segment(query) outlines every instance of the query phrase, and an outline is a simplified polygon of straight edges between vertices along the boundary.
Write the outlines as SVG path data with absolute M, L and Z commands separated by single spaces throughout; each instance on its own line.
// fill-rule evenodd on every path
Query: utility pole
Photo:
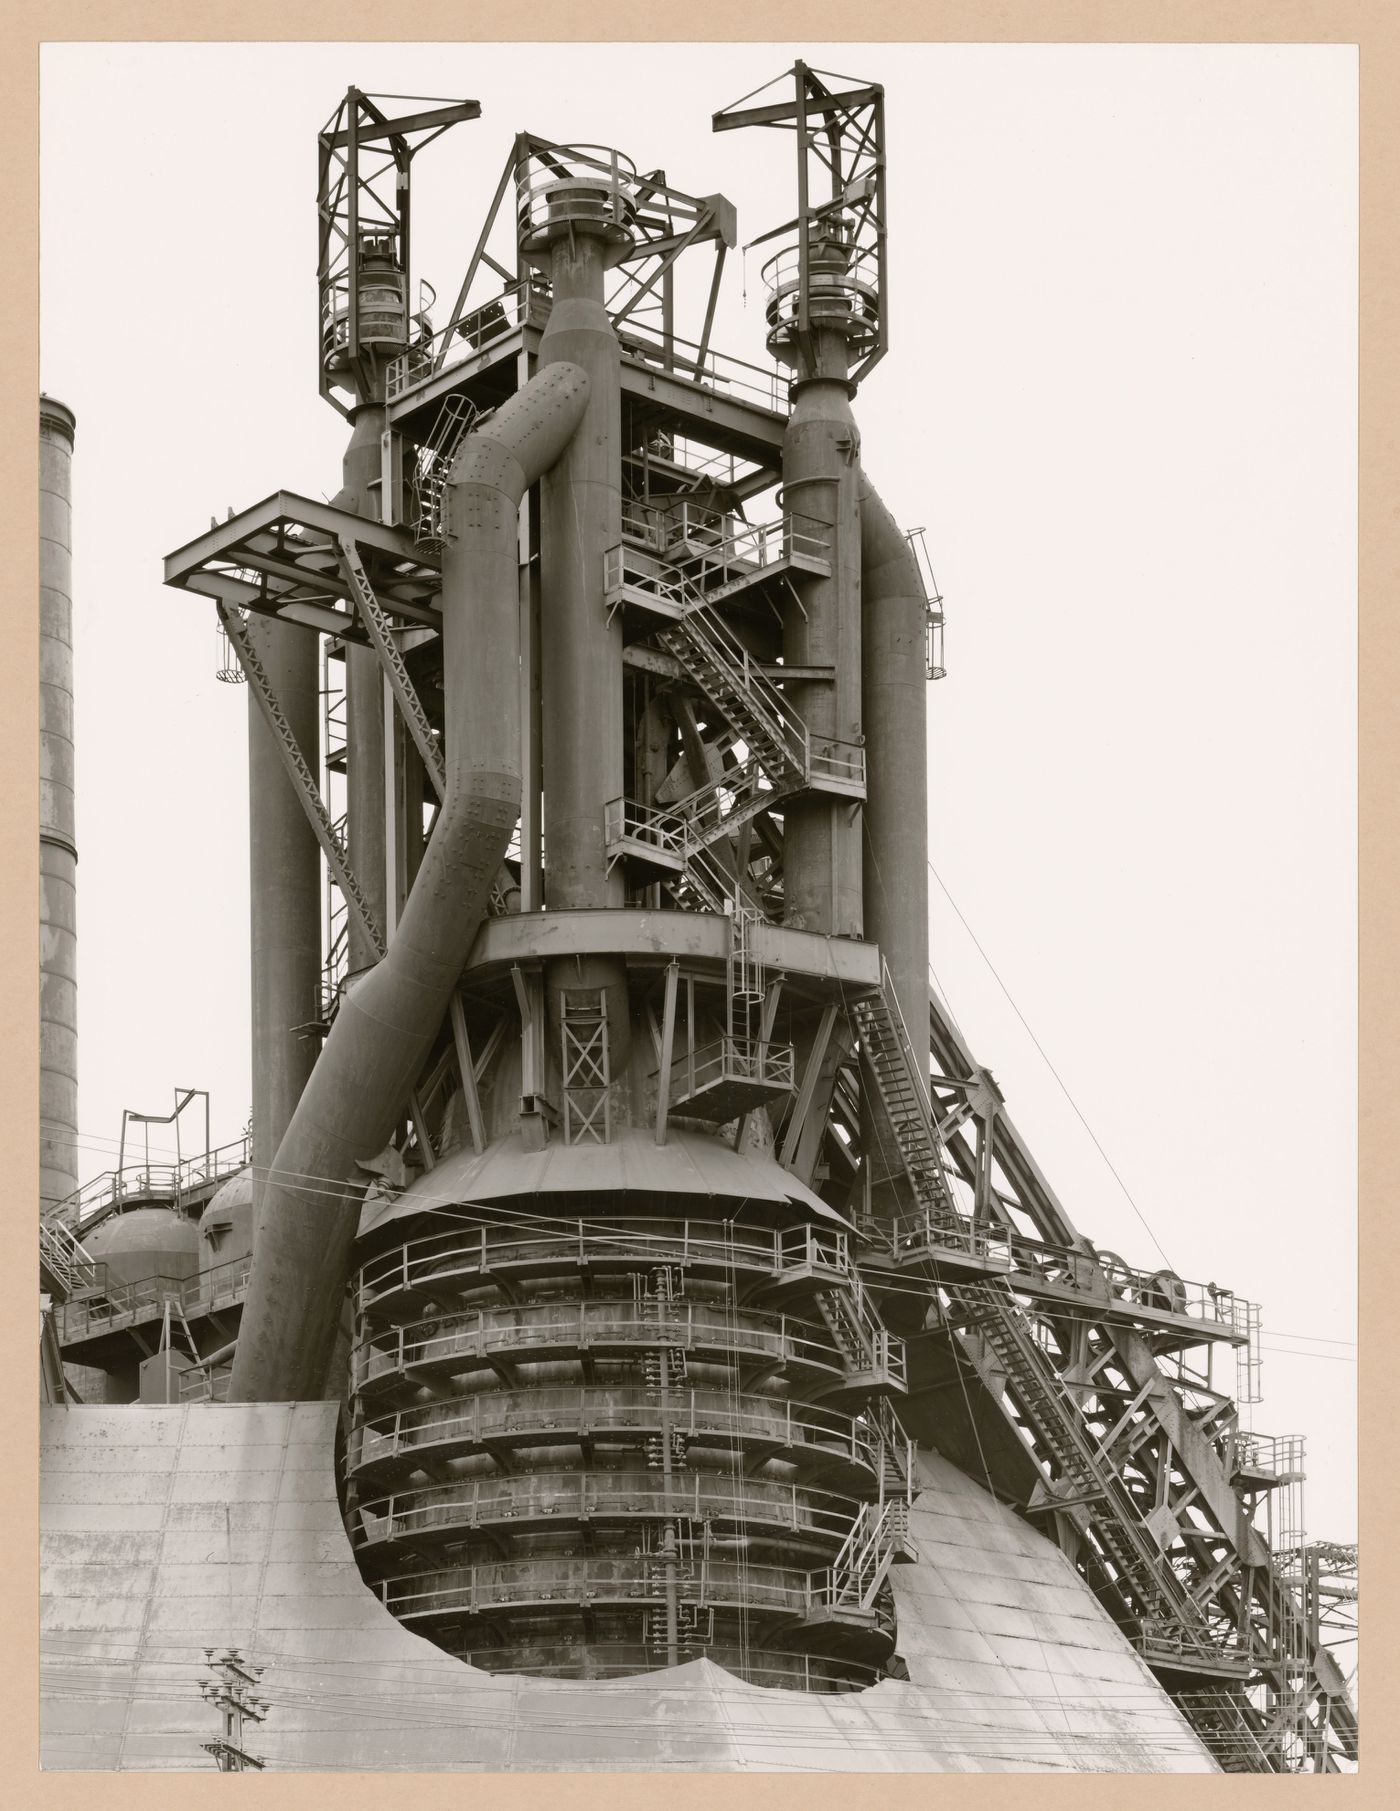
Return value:
M 214 1756 L 218 1770 L 226 1772 L 264 1769 L 265 1761 L 247 1751 L 243 1746 L 244 1720 L 261 1724 L 269 1708 L 267 1701 L 257 1697 L 255 1690 L 265 1669 L 248 1666 L 236 1648 L 228 1648 L 216 1658 L 214 1649 L 204 1649 L 206 1661 L 217 1673 L 217 1677 L 199 1680 L 201 1695 L 221 1711 L 223 1722 L 222 1735 L 215 1740 L 200 1745 Z

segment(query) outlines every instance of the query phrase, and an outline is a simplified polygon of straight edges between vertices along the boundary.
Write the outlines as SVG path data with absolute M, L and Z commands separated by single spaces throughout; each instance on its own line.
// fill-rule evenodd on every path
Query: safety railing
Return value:
M 487 1391 L 466 1397 L 407 1408 L 367 1419 L 350 1432 L 350 1465 L 356 1471 L 399 1462 L 416 1463 L 424 1453 L 447 1456 L 491 1445 L 577 1440 L 580 1431 L 636 1434 L 640 1438 L 663 1427 L 671 1434 L 745 1450 L 779 1453 L 795 1464 L 837 1462 L 878 1477 L 881 1453 L 878 1432 L 864 1420 L 799 1403 L 754 1396 L 737 1399 L 725 1390 L 671 1390 L 663 1400 L 642 1389 L 595 1386 L 574 1386 L 509 1392 Z
M 668 536 L 662 548 L 672 560 L 683 564 L 689 576 L 713 602 L 728 586 L 748 582 L 778 565 L 798 559 L 814 568 L 830 570 L 830 540 L 816 519 L 792 515 L 764 523 L 740 523 L 734 517 L 706 520 L 707 513 L 686 502 L 662 523 Z
M 357 1547 L 507 1522 L 562 1521 L 582 1517 L 662 1519 L 685 1516 L 714 1527 L 758 1525 L 841 1547 L 863 1506 L 850 1498 L 789 1483 L 715 1473 L 674 1474 L 669 1485 L 657 1473 L 594 1471 L 527 1472 L 523 1474 L 474 1478 L 401 1490 L 356 1504 L 353 1538 Z
M 510 285 L 481 305 L 422 340 L 391 361 L 386 372 L 386 397 L 391 403 L 441 371 L 449 370 L 525 324 L 542 325 L 547 318 L 550 302 L 549 288 L 537 277 Z
M 726 451 L 719 451 L 681 433 L 669 432 L 655 435 L 646 443 L 644 453 L 624 455 L 623 464 L 640 474 L 648 467 L 669 466 L 692 476 L 705 478 L 718 486 L 733 486 L 759 470 L 756 460 Z
M 94 1286 L 97 1281 L 97 1264 L 79 1241 L 69 1225 L 61 1220 L 46 1218 L 39 1221 L 41 1263 L 66 1296 L 74 1289 Z
M 858 1280 L 855 1289 L 825 1291 L 818 1299 L 818 1307 L 832 1333 L 834 1341 L 846 1354 L 849 1372 L 869 1383 L 878 1380 L 901 1392 L 907 1390 L 907 1353 L 904 1340 L 891 1334 L 883 1325 L 871 1305 L 865 1289 Z
M 454 1569 L 450 1574 L 413 1573 L 380 1581 L 376 1589 L 387 1610 L 406 1622 L 439 1616 L 470 1616 L 512 1607 L 529 1608 L 556 1603 L 664 1603 L 666 1589 L 661 1568 L 644 1558 L 583 1557 L 492 1563 Z M 681 1586 L 681 1602 L 783 1614 L 800 1621 L 816 1607 L 816 1593 L 810 1576 L 796 1569 L 712 1558 Z
M 712 695 L 730 687 L 731 697 L 715 696 L 716 703 L 730 705 L 729 715 L 739 733 L 768 744 L 770 766 L 775 756 L 796 778 L 805 779 L 810 771 L 810 737 L 801 719 L 766 674 L 762 665 L 711 606 L 709 598 L 694 587 L 694 579 L 678 630 L 666 632 L 661 639 Z M 784 777 L 775 771 L 774 780 Z
M 232 1369 L 231 1365 L 224 1364 L 217 1367 L 193 1366 L 179 1374 L 178 1389 L 180 1403 L 221 1402 L 227 1401 Z
M 1301 1480 L 1305 1475 L 1306 1440 L 1304 1436 L 1294 1435 L 1280 1436 L 1238 1431 L 1234 1434 L 1234 1470 L 1275 1478 L 1282 1482 Z
M 496 1356 L 539 1357 L 590 1351 L 630 1351 L 664 1346 L 689 1352 L 769 1359 L 777 1366 L 810 1371 L 830 1378 L 843 1372 L 843 1356 L 815 1326 L 788 1315 L 773 1316 L 767 1325 L 757 1324 L 752 1316 L 689 1303 L 671 1302 L 662 1316 L 647 1319 L 620 1302 L 586 1301 L 577 1303 L 474 1310 L 373 1334 L 356 1345 L 350 1358 L 353 1387 L 360 1392 L 380 1381 L 436 1368 L 449 1373 L 459 1361 L 463 1369 Z
M 845 268 L 839 268 L 815 255 L 810 258 L 807 279 L 808 318 L 814 326 L 832 325 L 840 327 L 861 347 L 874 342 L 879 324 L 878 249 L 874 245 L 849 248 Z M 765 310 L 770 332 L 770 348 L 791 338 L 799 319 L 802 287 L 800 249 L 795 243 L 782 248 L 761 267 L 761 280 L 769 292 Z
M 604 808 L 605 839 L 610 852 L 630 845 L 632 853 L 657 855 L 664 865 L 684 866 L 711 842 L 735 830 L 767 800 L 778 797 L 756 756 L 752 756 L 728 770 L 722 779 L 690 796 L 681 807 L 661 807 L 623 798 L 608 800 Z
M 673 1060 L 670 1073 L 670 1099 L 677 1108 L 687 1099 L 724 1082 L 746 1081 L 764 1084 L 780 1090 L 795 1088 L 795 1057 L 791 1046 L 725 1033 L 716 1040 L 680 1054 Z
M 358 1276 L 357 1305 L 361 1314 L 418 1289 L 429 1295 L 460 1278 L 467 1287 L 494 1271 L 567 1273 L 576 1268 L 627 1271 L 665 1266 L 708 1272 L 738 1271 L 771 1279 L 777 1285 L 794 1272 L 846 1281 L 855 1274 L 845 1234 L 808 1223 L 785 1229 L 723 1228 L 714 1221 L 621 1221 L 606 1223 L 559 1221 L 546 1230 L 498 1224 L 460 1224 L 449 1232 L 406 1243 L 368 1261 Z
M 978 1223 L 968 1220 L 953 1226 L 924 1208 L 898 1216 L 889 1231 L 890 1249 L 899 1263 L 915 1263 L 925 1258 L 968 1257 L 1004 1275 L 1014 1285 L 1017 1275 L 1078 1290 L 1102 1301 L 1120 1301 L 1237 1333 L 1240 1303 L 1233 1293 L 1211 1284 L 1191 1283 L 1168 1271 L 1134 1268 L 1112 1253 L 1095 1254 L 1030 1238 L 1004 1225 Z
M 534 151 L 516 168 L 516 222 L 523 242 L 563 222 L 598 223 L 626 232 L 639 210 L 640 183 L 633 159 L 611 147 L 594 144 L 575 144 L 567 146 L 550 146 L 547 152 Z
M 791 376 L 777 367 L 758 366 L 674 335 L 670 335 L 633 315 L 617 333 L 624 359 L 701 386 L 713 392 L 759 406 L 774 414 L 786 414 Z
M 180 1309 L 188 1319 L 240 1302 L 246 1293 L 252 1260 L 246 1256 L 209 1269 L 194 1278 L 156 1275 L 130 1282 L 112 1279 L 102 1261 L 96 1264 L 95 1295 L 84 1291 L 63 1305 L 60 1316 L 61 1341 L 66 1345 L 162 1316 L 167 1306 Z
M 893 1561 L 903 1545 L 907 1534 L 907 1505 L 896 1499 L 863 1506 L 828 1572 L 814 1580 L 813 1595 L 816 1603 L 830 1610 L 870 1611 L 874 1606 L 876 1597 Z
M 671 618 L 678 626 L 663 633 L 662 642 L 715 701 L 738 734 L 750 745 L 750 754 L 762 754 L 774 780 L 805 780 L 812 770 L 810 738 L 804 724 L 763 667 L 712 606 L 716 594 L 703 591 L 694 573 L 686 572 L 668 556 L 646 554 L 623 542 L 604 554 L 604 596 L 610 606 L 627 599 Z M 858 745 L 831 745 L 853 749 L 863 779 L 863 752 Z M 679 808 L 689 811 L 689 799 Z
M 640 555 L 624 542 L 604 553 L 604 599 L 611 607 L 625 598 L 677 620 L 696 600 L 684 576 L 658 556 Z
M 1171 1624 L 1145 1620 L 1132 1640 L 1133 1645 L 1148 1665 L 1248 1676 L 1257 1666 L 1257 1658 L 1247 1635 L 1242 1640 L 1237 1634 L 1222 1632 L 1218 1641 L 1207 1634 L 1183 1631 Z
M 183 1198 L 246 1167 L 250 1159 L 250 1140 L 246 1136 L 217 1149 L 172 1163 L 132 1163 L 97 1176 L 47 1211 L 44 1218 L 51 1222 L 65 1225 L 80 1236 L 84 1228 L 107 1210 L 132 1200 L 153 1198 L 179 1206 Z

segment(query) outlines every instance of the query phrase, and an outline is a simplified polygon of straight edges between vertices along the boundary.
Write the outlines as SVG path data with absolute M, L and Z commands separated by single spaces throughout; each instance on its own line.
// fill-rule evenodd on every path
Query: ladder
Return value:
M 485 417 L 464 393 L 451 394 L 444 402 L 430 437 L 420 450 L 415 477 L 416 512 L 414 526 L 414 538 L 418 545 L 440 550 L 447 538 L 443 510 L 447 482 L 455 459 L 464 439 Z

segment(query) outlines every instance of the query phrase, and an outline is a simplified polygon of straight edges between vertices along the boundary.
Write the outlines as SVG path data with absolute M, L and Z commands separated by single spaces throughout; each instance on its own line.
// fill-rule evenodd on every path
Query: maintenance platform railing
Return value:
M 137 1162 L 100 1174 L 46 1211 L 45 1220 L 62 1224 L 79 1234 L 110 1211 L 153 1200 L 179 1208 L 185 1199 L 246 1168 L 250 1160 L 250 1140 L 246 1135 L 224 1146 L 172 1163 Z
M 661 1569 L 647 1557 L 596 1556 L 487 1563 L 453 1570 L 451 1583 L 436 1583 L 434 1573 L 413 1573 L 381 1581 L 375 1588 L 388 1611 L 404 1622 L 484 1616 L 513 1609 L 522 1613 L 570 1602 L 627 1607 L 666 1601 Z M 681 1602 L 791 1617 L 793 1635 L 828 1607 L 828 1586 L 825 1574 L 809 1574 L 793 1568 L 711 1557 L 688 1569 L 694 1574 L 682 1584 Z M 873 1629 L 891 1638 L 894 1621 L 873 1604 L 867 1614 Z
M 846 1496 L 788 1482 L 713 1471 L 678 1472 L 669 1481 L 647 1470 L 605 1471 L 574 1469 L 464 1478 L 452 1483 L 415 1486 L 356 1503 L 352 1538 L 357 1546 L 403 1541 L 445 1530 L 468 1530 L 510 1522 L 518 1529 L 533 1523 L 554 1526 L 574 1520 L 655 1520 L 682 1516 L 723 1528 L 756 1525 L 838 1548 L 845 1543 L 859 1512 Z
M 727 1110 L 737 1091 L 751 1090 L 757 1099 L 795 1090 L 795 1058 L 792 1046 L 749 1037 L 725 1034 L 692 1050 L 682 1050 L 673 1060 L 670 1071 L 669 1098 L 672 1110 L 695 1116 L 712 1093 L 719 1097 L 719 1110 L 726 1120 L 734 1115 Z
M 386 398 L 392 404 L 435 377 L 445 376 L 512 332 L 527 326 L 543 329 L 553 301 L 547 281 L 538 275 L 509 285 L 454 323 L 421 338 L 387 365 Z M 757 365 L 657 327 L 633 313 L 617 334 L 623 357 L 631 363 L 775 415 L 786 414 L 792 374 L 777 365 Z
M 680 1352 L 743 1363 L 751 1375 L 800 1374 L 809 1394 L 837 1389 L 855 1362 L 865 1369 L 872 1361 L 867 1350 L 878 1332 L 885 1342 L 875 1354 L 902 1385 L 905 1377 L 904 1342 L 882 1329 L 848 1335 L 846 1346 L 830 1336 L 830 1328 L 787 1314 L 766 1315 L 708 1304 L 672 1300 L 660 1315 L 642 1315 L 626 1303 L 607 1299 L 474 1309 L 406 1326 L 397 1325 L 361 1340 L 351 1353 L 352 1388 L 362 1395 L 403 1382 L 415 1387 L 424 1377 L 453 1375 L 500 1359 L 531 1362 L 584 1355 L 626 1355 L 664 1345 Z
M 649 1391 L 644 1387 L 578 1385 L 490 1392 L 400 1409 L 352 1427 L 349 1437 L 349 1465 L 352 1472 L 417 1468 L 424 1460 L 553 1444 L 577 1445 L 581 1432 L 589 1439 L 629 1434 L 639 1448 L 656 1431 L 745 1454 L 752 1468 L 768 1456 L 780 1456 L 806 1476 L 848 1477 L 856 1494 L 877 1494 L 882 1473 L 884 1442 L 878 1426 L 866 1420 L 804 1403 L 761 1396 L 740 1397 L 723 1388 Z
M 113 1280 L 108 1273 L 108 1265 L 96 1262 L 94 1283 L 64 1303 L 59 1312 L 60 1341 L 66 1346 L 124 1330 L 133 1325 L 162 1317 L 168 1308 L 181 1310 L 187 1320 L 241 1303 L 246 1293 L 253 1260 L 247 1256 L 208 1269 L 194 1277 L 156 1275 L 133 1281 Z
M 960 1260 L 969 1260 L 966 1267 L 1005 1277 L 1013 1287 L 1039 1294 L 1072 1289 L 1104 1305 L 1150 1311 L 1149 1327 L 1158 1326 L 1157 1316 L 1195 1323 L 1204 1337 L 1240 1342 L 1250 1338 L 1249 1304 L 1213 1284 L 1187 1281 L 1173 1272 L 1134 1267 L 1110 1252 L 1101 1254 L 1027 1237 L 1003 1223 L 966 1219 L 950 1225 L 945 1217 L 922 1208 L 899 1215 L 884 1227 L 872 1226 L 866 1233 L 872 1243 L 884 1242 L 898 1266 L 946 1263 L 956 1268 Z
M 667 1266 L 701 1274 L 744 1278 L 746 1283 L 780 1292 L 786 1286 L 807 1290 L 852 1283 L 856 1272 L 845 1233 L 807 1223 L 784 1229 L 725 1227 L 713 1220 L 592 1222 L 582 1219 L 537 1229 L 508 1224 L 462 1224 L 451 1231 L 409 1241 L 365 1262 L 360 1274 L 355 1307 L 362 1314 L 384 1310 L 388 1303 L 439 1302 L 455 1282 L 463 1289 L 479 1287 L 481 1278 L 514 1274 L 633 1273 Z

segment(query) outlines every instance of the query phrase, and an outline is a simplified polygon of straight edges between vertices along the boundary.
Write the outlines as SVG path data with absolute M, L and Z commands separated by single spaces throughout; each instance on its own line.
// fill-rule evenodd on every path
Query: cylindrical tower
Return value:
M 529 1154 L 500 1152 L 493 1173 L 509 1192 L 486 1207 L 453 1209 L 446 1229 L 436 1202 L 473 1200 L 473 1165 L 441 1165 L 361 1241 L 347 1467 L 351 1527 L 362 1569 L 392 1613 L 448 1651 L 490 1671 L 587 1678 L 641 1672 L 701 1655 L 756 1683 L 828 1692 L 871 1684 L 893 1650 L 896 1625 L 888 1585 L 860 1569 L 907 1489 L 907 1450 L 881 1400 L 898 1373 L 898 1346 L 874 1321 L 841 1223 L 772 1163 L 728 1156 L 720 1193 L 684 1191 L 705 1135 L 672 1132 L 674 1189 L 529 1193 Z
M 250 693 L 248 708 L 252 1042 L 252 1164 L 255 1228 L 271 1165 L 316 1057 L 316 1043 L 306 1027 L 318 1017 L 321 965 L 319 848 L 280 755 L 275 736 Z M 315 640 L 299 627 L 249 613 L 246 629 L 306 761 L 315 770 L 319 737 L 318 653 Z
M 793 251 L 781 252 L 764 270 L 771 287 L 769 347 L 794 369 L 793 406 L 783 442 L 783 507 L 790 534 L 809 536 L 827 547 L 830 575 L 808 575 L 783 608 L 783 652 L 786 665 L 827 670 L 827 678 L 790 682 L 787 695 L 808 731 L 812 780 L 849 775 L 859 764 L 862 733 L 861 548 L 859 494 L 859 435 L 851 408 L 850 343 L 865 327 L 851 315 L 843 282 L 849 255 L 838 234 L 825 228 L 809 244 L 811 328 L 804 336 L 793 332 L 789 316 Z M 789 924 L 832 935 L 859 936 L 863 933 L 861 812 L 857 803 L 815 788 L 788 802 L 784 819 L 784 917 Z
M 579 160 L 555 161 L 542 172 L 528 161 L 518 173 L 518 214 L 522 253 L 546 270 L 553 300 L 539 348 L 539 367 L 569 360 L 589 375 L 588 403 L 581 427 L 540 487 L 543 825 L 546 855 L 545 906 L 553 911 L 621 905 L 625 897 L 622 873 L 609 868 L 603 805 L 623 791 L 623 683 L 621 622 L 604 605 L 604 558 L 621 538 L 621 353 L 604 300 L 605 270 L 632 246 L 632 166 L 615 155 L 609 172 Z M 625 1071 L 631 1032 L 626 970 L 620 961 L 595 958 L 550 966 L 545 975 L 550 1035 L 557 1042 L 570 1012 L 602 1023 L 596 1035 L 614 1093 Z
M 894 1649 L 893 1607 L 884 1571 L 908 1487 L 908 1452 L 884 1398 L 901 1387 L 902 1352 L 875 1315 L 856 1269 L 847 1223 L 765 1149 L 735 1148 L 741 1122 L 793 1097 L 792 1052 L 770 1028 L 764 1043 L 734 1035 L 734 997 L 762 998 L 746 925 L 721 917 L 702 954 L 662 969 L 633 946 L 623 873 L 608 845 L 603 806 L 624 791 L 624 627 L 605 590 L 605 564 L 622 541 L 622 473 L 646 422 L 623 423 L 620 343 L 604 302 L 604 272 L 632 243 L 636 179 L 616 152 L 553 146 L 539 164 L 524 163 L 517 192 L 523 251 L 549 274 L 551 313 L 538 350 L 541 374 L 561 360 L 588 373 L 588 400 L 577 429 L 540 484 L 544 904 L 535 941 L 525 914 L 522 960 L 472 971 L 473 1013 L 514 1029 L 477 1107 L 481 1148 L 446 1154 L 388 1210 L 366 1217 L 357 1254 L 346 1499 L 361 1565 L 391 1611 L 452 1653 L 490 1670 L 591 1678 L 640 1672 L 702 1654 L 760 1684 L 837 1691 L 869 1684 Z M 809 661 L 851 659 L 831 737 L 853 743 L 859 731 L 859 527 L 856 475 L 819 424 L 808 464 L 844 550 Z M 768 709 L 726 689 L 738 645 L 708 616 L 704 643 L 721 665 L 701 669 L 734 720 Z M 840 923 L 859 931 L 859 834 L 846 839 Z M 698 705 L 713 726 L 724 714 L 711 699 Z M 534 1125 L 520 1098 L 548 1108 Z
M 866 936 L 880 947 L 909 1036 L 923 1039 L 928 997 L 927 662 L 927 599 L 917 561 L 904 533 L 867 479 L 862 478 L 860 507 L 862 576 L 862 686 L 866 740 L 867 784 L 864 879 Z
M 77 855 L 75 836 L 71 550 L 71 468 L 75 429 L 74 415 L 63 403 L 41 395 L 39 480 L 40 542 L 40 1207 L 65 1198 L 78 1187 L 76 875 Z
M 387 924 L 387 860 L 384 681 L 374 649 L 346 643 L 343 650 L 346 694 L 346 829 L 348 852 L 360 886 L 380 926 Z M 382 467 L 381 444 L 385 415 L 382 392 L 382 366 L 373 364 L 374 388 L 353 410 L 351 437 L 344 452 L 342 488 L 333 499 L 334 506 L 371 519 L 382 519 Z M 357 918 L 352 912 L 347 927 L 349 973 L 355 973 L 371 965 L 377 956 Z

